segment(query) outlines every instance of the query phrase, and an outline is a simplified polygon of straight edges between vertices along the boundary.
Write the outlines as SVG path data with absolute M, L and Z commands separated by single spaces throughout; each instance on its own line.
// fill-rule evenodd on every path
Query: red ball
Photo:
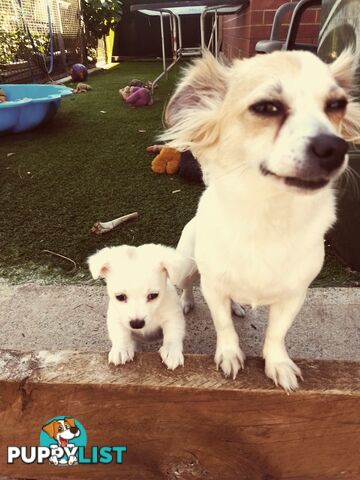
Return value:
M 74 64 L 71 69 L 71 76 L 73 81 L 84 81 L 86 80 L 88 75 L 88 71 L 86 67 L 83 64 L 77 63 L 78 64 Z

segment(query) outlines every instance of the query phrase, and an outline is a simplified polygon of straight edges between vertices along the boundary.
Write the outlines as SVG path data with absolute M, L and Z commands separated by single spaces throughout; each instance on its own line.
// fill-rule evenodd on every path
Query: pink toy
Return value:
M 136 87 L 136 86 L 130 88 L 130 94 L 125 100 L 127 103 L 137 107 L 148 106 L 146 105 L 151 105 L 153 104 L 153 100 L 150 92 L 147 88 L 141 87 Z

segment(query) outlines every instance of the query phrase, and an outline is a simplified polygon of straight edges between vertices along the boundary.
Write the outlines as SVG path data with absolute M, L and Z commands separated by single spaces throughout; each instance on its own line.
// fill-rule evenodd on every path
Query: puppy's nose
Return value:
M 135 320 L 131 320 L 130 323 L 131 328 L 135 329 L 139 329 L 143 328 L 145 324 L 145 320 L 141 319 L 133 319 Z
M 71 433 L 76 434 L 78 431 L 79 430 L 78 427 L 70 427 L 70 429 Z
M 344 157 L 348 149 L 348 144 L 341 138 L 335 135 L 321 134 L 312 138 L 308 146 L 308 153 L 310 156 L 310 160 L 316 161 L 323 170 L 330 172 L 340 167 L 344 161 Z

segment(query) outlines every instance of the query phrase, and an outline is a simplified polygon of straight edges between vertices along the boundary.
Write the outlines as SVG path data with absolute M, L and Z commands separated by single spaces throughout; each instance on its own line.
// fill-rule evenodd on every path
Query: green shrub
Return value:
M 122 16 L 122 8 L 123 2 L 119 0 L 81 0 L 82 13 L 85 26 L 87 49 L 96 48 L 98 40 L 107 35 L 111 29 L 113 29 L 120 20 Z
M 49 35 L 45 33 L 31 32 L 35 49 L 35 51 L 28 34 L 20 29 L 17 29 L 13 31 L 7 31 L 0 28 L 0 64 L 8 64 L 26 60 L 28 60 L 30 56 L 36 52 L 43 54 L 47 54 L 49 50 Z
M 122 16 L 122 2 L 119 0 L 82 0 L 81 4 L 83 17 L 87 32 L 99 39 L 108 34 L 111 29 L 119 22 Z

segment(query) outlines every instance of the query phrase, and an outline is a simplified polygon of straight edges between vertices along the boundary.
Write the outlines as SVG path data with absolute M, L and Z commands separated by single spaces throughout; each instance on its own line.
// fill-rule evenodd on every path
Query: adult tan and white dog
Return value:
M 327 65 L 307 51 L 279 52 L 236 61 L 228 66 L 220 64 L 209 53 L 188 70 L 167 106 L 165 120 L 169 128 L 162 137 L 168 145 L 181 150 L 190 149 L 198 159 L 209 184 L 201 198 L 196 216 L 184 229 L 178 248 L 188 255 L 194 255 L 201 277 L 201 288 L 211 312 L 217 335 L 215 362 L 227 376 L 236 376 L 245 359 L 231 318 L 230 300 L 251 306 L 266 305 L 270 306 L 269 319 L 263 350 L 266 375 L 287 391 L 295 389 L 302 372 L 287 354 L 284 337 L 304 302 L 308 286 L 321 270 L 324 257 L 324 234 L 335 221 L 335 181 L 347 166 L 347 141 L 358 134 L 360 123 L 359 107 L 351 99 L 353 55 L 348 49 L 332 65 Z M 184 310 L 192 306 L 193 299 L 191 289 L 183 293 Z

